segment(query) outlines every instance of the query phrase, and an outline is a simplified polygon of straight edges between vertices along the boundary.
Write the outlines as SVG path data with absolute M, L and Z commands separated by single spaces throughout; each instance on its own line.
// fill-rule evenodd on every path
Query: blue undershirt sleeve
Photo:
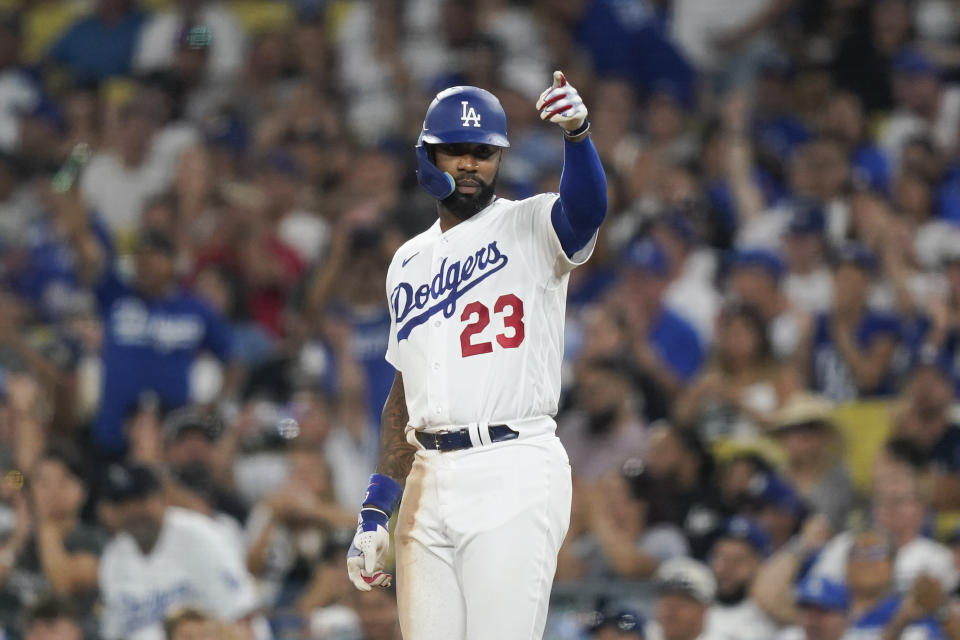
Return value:
M 607 206 L 607 189 L 605 175 L 598 154 L 589 137 L 579 142 L 564 141 L 564 159 L 559 188 L 559 198 L 554 205 L 551 214 L 552 224 L 566 255 L 570 257 L 587 245 L 600 226 L 605 217 Z

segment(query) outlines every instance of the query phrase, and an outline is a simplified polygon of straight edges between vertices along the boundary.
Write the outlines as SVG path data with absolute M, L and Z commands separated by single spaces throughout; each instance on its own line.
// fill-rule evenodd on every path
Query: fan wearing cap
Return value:
M 783 279 L 783 290 L 786 297 L 790 302 L 806 312 L 812 314 L 825 312 L 831 307 L 833 294 L 833 277 L 826 260 L 827 240 L 826 236 L 827 226 L 826 214 L 822 206 L 812 201 L 799 201 L 793 203 L 789 222 L 783 238 L 784 255 L 787 267 L 787 272 Z
M 107 263 L 107 256 L 98 242 L 87 230 L 80 229 L 72 238 L 78 257 L 78 270 L 93 288 L 103 320 L 104 342 L 102 357 L 103 376 L 100 407 L 93 429 L 93 440 L 100 454 L 108 458 L 121 456 L 129 446 L 124 427 L 125 419 L 144 394 L 154 394 L 162 407 L 172 409 L 186 405 L 191 399 L 190 378 L 194 363 L 201 353 L 210 352 L 225 364 L 233 358 L 232 337 L 225 319 L 198 297 L 179 286 L 175 266 L 177 252 L 173 239 L 162 231 L 147 228 L 139 235 L 135 259 L 135 276 L 131 283 L 125 282 L 115 268 Z
M 765 248 L 755 247 L 738 249 L 731 255 L 727 265 L 726 288 L 731 297 L 756 309 L 767 327 L 773 352 L 778 358 L 789 358 L 797 352 L 806 327 L 810 321 L 808 314 L 791 304 L 782 289 L 782 280 L 785 273 L 785 265 L 779 253 Z
M 627 609 L 615 610 L 617 611 L 596 612 L 595 616 L 588 626 L 587 631 L 590 639 L 597 640 L 646 640 L 645 627 L 646 622 L 643 616 L 637 612 Z
M 657 241 L 644 237 L 628 246 L 624 255 L 624 263 L 621 274 L 621 302 L 634 336 L 633 355 L 642 372 L 650 377 L 671 396 L 697 372 L 703 361 L 703 352 L 699 337 L 691 324 L 664 305 L 664 296 L 669 284 L 669 265 L 667 256 Z
M 958 572 L 954 566 L 952 554 L 948 548 L 926 536 L 925 532 L 929 503 L 923 479 L 916 471 L 908 471 L 887 477 L 884 482 L 875 483 L 870 506 L 870 518 L 872 525 L 892 546 L 893 589 L 899 592 L 907 592 L 917 576 L 925 574 L 936 577 L 949 592 L 958 585 Z M 841 582 L 850 578 L 851 574 L 848 557 L 857 537 L 851 531 L 844 531 L 833 537 L 823 548 L 811 569 L 811 574 L 823 576 Z M 852 593 L 856 589 L 849 583 Z
M 197 606 L 227 620 L 242 620 L 250 622 L 258 640 L 265 638 L 262 620 L 255 617 L 258 602 L 253 583 L 237 551 L 224 543 L 223 534 L 211 520 L 202 515 L 165 505 L 160 478 L 151 468 L 136 463 L 111 464 L 105 471 L 102 495 L 117 531 L 105 550 L 100 563 L 99 583 L 103 603 L 102 634 L 106 640 L 162 640 L 163 624 L 167 611 L 174 607 Z
M 849 470 L 843 458 L 843 440 L 832 419 L 833 405 L 821 396 L 801 391 L 791 395 L 774 417 L 768 433 L 784 452 L 786 466 L 784 473 L 788 482 L 800 495 L 813 511 L 825 514 L 835 529 L 840 530 L 845 524 L 853 496 L 853 488 Z
M 776 636 L 776 640 L 841 640 L 847 630 L 848 624 L 849 595 L 844 585 L 824 578 L 813 577 L 802 580 L 796 588 L 794 601 L 798 612 L 798 625 L 784 630 Z
M 864 397 L 892 395 L 895 387 L 894 355 L 901 339 L 901 325 L 895 317 L 868 308 L 869 289 L 878 268 L 877 258 L 870 250 L 860 244 L 850 244 L 838 250 L 834 262 L 834 303 L 832 311 L 818 316 L 809 338 L 810 348 L 801 350 L 801 354 L 807 363 L 804 367 L 810 374 L 813 389 L 835 402 L 844 402 Z
M 777 472 L 769 471 L 754 478 L 748 493 L 747 500 L 752 509 L 751 513 L 769 537 L 772 550 L 779 550 L 798 532 L 807 514 L 807 506 L 792 485 Z
M 715 602 L 711 605 L 707 617 L 706 628 L 710 633 L 719 637 L 736 637 L 740 640 L 768 640 L 776 630 L 774 624 L 750 597 L 750 589 L 760 566 L 770 552 L 770 538 L 756 521 L 743 517 L 733 517 L 726 522 L 711 551 L 709 560 L 716 586 Z
M 894 95 L 897 107 L 884 129 L 880 144 L 889 155 L 899 161 L 904 145 L 909 139 L 922 135 L 929 135 L 937 149 L 948 150 L 954 148 L 959 130 L 960 120 L 960 89 L 943 81 L 939 66 L 919 49 L 909 48 L 904 50 L 893 59 L 892 64 Z
M 657 573 L 657 587 L 658 595 L 655 606 L 655 621 L 647 635 L 665 640 L 719 640 L 724 636 L 717 636 L 707 632 L 706 624 L 709 608 L 713 604 L 716 592 L 716 584 L 710 569 L 698 561 L 688 558 L 677 558 L 662 564 Z

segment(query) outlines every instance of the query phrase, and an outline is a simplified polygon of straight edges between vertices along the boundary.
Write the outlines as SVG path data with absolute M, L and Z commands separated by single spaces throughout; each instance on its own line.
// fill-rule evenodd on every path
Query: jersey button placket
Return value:
M 427 364 L 428 368 L 426 372 L 428 382 L 427 387 L 427 394 L 432 422 L 436 424 L 442 424 L 446 418 L 445 398 L 442 385 L 442 359 L 445 347 L 443 311 L 439 310 L 427 326 Z M 447 241 L 445 237 L 441 237 L 440 245 L 433 253 L 431 277 L 439 272 L 444 259 Z

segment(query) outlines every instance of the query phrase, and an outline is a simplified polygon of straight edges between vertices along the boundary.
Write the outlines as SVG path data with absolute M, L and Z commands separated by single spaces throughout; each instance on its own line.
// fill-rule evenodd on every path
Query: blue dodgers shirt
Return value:
M 231 357 L 232 339 L 228 326 L 221 317 L 196 296 L 179 289 L 162 299 L 147 300 L 119 279 L 115 273 L 107 272 L 95 289 L 104 323 L 103 372 L 101 407 L 94 428 L 94 440 L 101 449 L 114 453 L 122 452 L 127 446 L 124 424 L 130 412 L 134 410 L 142 393 L 149 391 L 156 393 L 163 408 L 169 409 L 185 405 L 189 400 L 189 373 L 196 357 L 202 350 L 209 350 L 223 361 Z
M 886 373 L 874 389 L 859 389 L 850 368 L 840 354 L 833 342 L 830 329 L 831 316 L 823 314 L 817 317 L 812 354 L 813 388 L 835 402 L 843 402 L 865 396 L 878 396 L 891 395 L 895 392 L 896 374 L 892 357 Z M 877 338 L 888 336 L 898 341 L 902 338 L 901 323 L 893 316 L 868 310 L 863 316 L 855 337 L 857 346 L 861 349 L 867 349 Z
M 135 9 L 115 23 L 106 24 L 96 14 L 77 20 L 50 49 L 49 56 L 54 60 L 70 67 L 73 77 L 82 80 L 101 80 L 111 76 L 127 75 L 131 69 L 135 46 L 147 17 L 146 13 Z
M 684 382 L 688 381 L 697 373 L 704 359 L 703 350 L 696 331 L 693 326 L 680 316 L 668 309 L 664 308 L 649 334 L 649 339 L 660 359 L 668 365 L 674 374 Z
M 694 71 L 665 33 L 663 19 L 647 3 L 634 0 L 592 0 L 574 30 L 575 39 L 590 55 L 595 70 L 602 75 L 623 77 L 631 81 L 642 94 L 668 89 L 682 104 L 691 105 L 694 99 Z

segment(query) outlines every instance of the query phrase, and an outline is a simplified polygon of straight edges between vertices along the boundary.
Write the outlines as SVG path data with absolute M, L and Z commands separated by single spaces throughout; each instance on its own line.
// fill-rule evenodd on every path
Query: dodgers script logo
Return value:
M 462 112 L 461 119 L 463 127 L 467 127 L 471 121 L 474 127 L 481 127 L 481 118 L 478 112 L 471 106 L 468 108 L 468 101 L 462 101 Z
M 391 295 L 391 306 L 399 328 L 397 334 L 398 342 L 406 339 L 414 328 L 425 322 L 432 316 L 441 311 L 447 319 L 454 315 L 457 304 L 457 300 L 472 288 L 507 265 L 509 258 L 498 249 L 497 242 L 495 240 L 466 258 L 448 264 L 448 259 L 444 258 L 437 273 L 433 277 L 429 283 L 425 283 L 414 289 L 413 285 L 406 282 L 399 283 L 394 289 Z

